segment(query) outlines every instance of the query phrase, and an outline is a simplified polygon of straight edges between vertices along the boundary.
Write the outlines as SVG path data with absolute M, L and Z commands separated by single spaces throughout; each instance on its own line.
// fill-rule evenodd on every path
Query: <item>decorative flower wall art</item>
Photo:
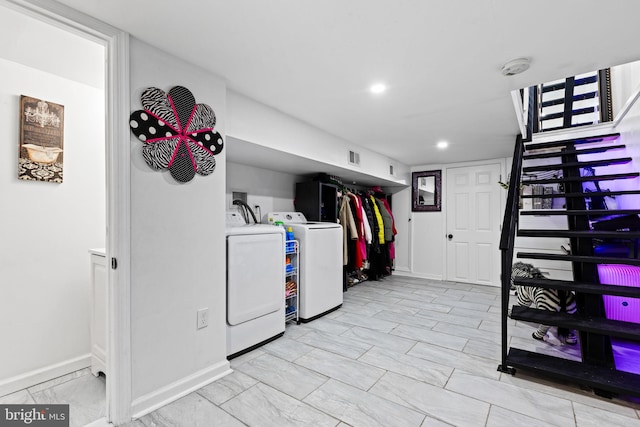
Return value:
M 217 119 L 210 105 L 196 104 L 194 95 L 185 87 L 175 86 L 167 93 L 158 88 L 150 87 L 144 90 L 141 95 L 141 103 L 144 109 L 135 111 L 130 115 L 130 129 L 143 143 L 143 157 L 148 165 L 155 170 L 168 169 L 175 180 L 185 182 L 192 180 L 196 173 L 205 176 L 213 172 L 216 164 L 214 156 L 223 150 L 223 137 L 213 130 Z

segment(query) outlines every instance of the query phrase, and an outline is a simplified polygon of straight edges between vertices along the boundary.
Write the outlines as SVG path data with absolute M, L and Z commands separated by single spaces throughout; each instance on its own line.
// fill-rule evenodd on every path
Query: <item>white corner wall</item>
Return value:
M 91 293 L 89 249 L 105 246 L 105 179 L 104 94 L 102 90 L 0 58 L 0 171 L 0 193 L 3 197 L 0 215 L 0 266 L 2 289 L 0 300 L 0 333 L 3 349 L 0 353 L 0 396 L 8 393 L 90 365 L 90 297 Z M 20 95 L 27 95 L 65 105 L 64 139 L 64 182 L 60 184 L 18 180 L 18 156 Z M 58 59 L 73 67 L 74 55 L 68 55 Z
M 620 112 L 634 92 L 640 88 L 640 61 L 636 61 L 630 63 L 612 67 L 610 68 L 611 72 L 612 108 L 614 117 L 617 117 Z
M 232 204 L 232 192 L 237 191 L 247 193 L 247 202 L 252 208 L 256 205 L 260 206 L 261 218 L 256 218 L 260 221 L 265 220 L 265 216 L 268 212 L 283 211 L 296 211 L 293 202 L 295 195 L 295 183 L 304 181 L 306 178 L 291 174 L 231 162 L 227 162 L 226 166 L 227 172 L 227 199 L 226 207 L 228 211 L 237 209 Z
M 143 160 L 141 142 L 131 134 L 131 256 L 132 413 L 138 417 L 229 372 L 229 364 L 226 359 L 225 298 L 225 243 L 224 224 L 225 202 L 225 151 L 216 157 L 217 168 L 210 176 L 197 176 L 189 183 L 181 184 L 173 180 L 168 172 L 153 171 Z M 130 48 L 131 110 L 141 109 L 140 94 L 146 87 L 155 86 L 166 91 L 179 84 L 192 91 L 198 103 L 208 103 L 217 115 L 216 130 L 225 136 L 226 114 L 226 87 L 218 77 L 142 42 L 132 37 Z M 202 308 L 209 308 L 209 327 L 196 330 L 196 311 Z

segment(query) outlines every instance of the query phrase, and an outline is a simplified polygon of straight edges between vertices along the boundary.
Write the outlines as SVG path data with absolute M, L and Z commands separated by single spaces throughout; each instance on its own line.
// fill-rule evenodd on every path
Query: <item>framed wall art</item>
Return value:
M 62 183 L 63 179 L 64 114 L 64 106 L 44 100 L 22 95 L 20 99 L 20 129 L 18 178 L 23 180 L 40 181 Z
M 412 211 L 417 212 L 441 211 L 441 170 L 414 172 L 412 174 Z

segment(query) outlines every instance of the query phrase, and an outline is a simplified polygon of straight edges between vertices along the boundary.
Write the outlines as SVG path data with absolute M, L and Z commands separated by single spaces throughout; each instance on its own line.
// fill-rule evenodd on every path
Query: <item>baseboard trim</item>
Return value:
M 206 368 L 152 392 L 135 399 L 132 403 L 132 414 L 133 419 L 137 419 L 153 411 L 209 384 L 216 380 L 225 376 L 232 372 L 228 360 L 224 361 Z
M 444 280 L 442 276 L 416 273 L 408 271 L 395 269 L 397 270 L 394 272 L 394 276 L 402 277 L 402 276 L 414 278 L 426 279 L 433 280 L 442 281 Z
M 59 377 L 91 366 L 91 354 L 87 354 L 75 358 L 34 370 L 4 380 L 0 380 L 0 397 L 10 394 L 15 392 Z

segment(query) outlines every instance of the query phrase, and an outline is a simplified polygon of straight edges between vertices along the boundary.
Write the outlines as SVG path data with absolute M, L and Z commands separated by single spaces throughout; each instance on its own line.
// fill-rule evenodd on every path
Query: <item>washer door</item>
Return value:
M 284 251 L 284 242 L 281 234 L 258 234 L 254 235 L 232 235 L 227 237 L 227 321 L 229 325 L 237 325 L 279 310 L 284 311 L 285 258 Z

